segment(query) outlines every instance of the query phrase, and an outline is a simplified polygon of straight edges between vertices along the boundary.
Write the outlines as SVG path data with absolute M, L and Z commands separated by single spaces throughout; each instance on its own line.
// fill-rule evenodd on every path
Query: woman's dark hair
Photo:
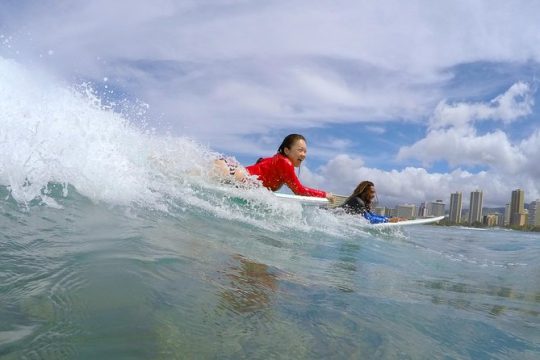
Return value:
M 306 141 L 306 140 L 303 135 L 297 134 L 288 134 L 284 139 L 282 143 L 279 147 L 278 149 L 278 153 L 285 155 L 284 149 L 289 147 L 289 149 L 293 146 L 295 142 L 299 140 L 303 140 Z
M 362 200 L 368 209 L 371 207 L 371 201 L 367 196 L 369 189 L 374 186 L 374 183 L 370 181 L 361 181 L 355 189 L 349 198 L 358 197 Z

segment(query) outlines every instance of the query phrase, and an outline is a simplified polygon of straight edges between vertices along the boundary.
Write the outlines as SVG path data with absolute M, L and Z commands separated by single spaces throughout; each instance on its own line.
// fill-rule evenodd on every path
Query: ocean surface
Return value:
M 357 218 L 277 199 L 266 190 L 227 186 L 212 180 L 208 170 L 216 153 L 188 138 L 159 135 L 133 122 L 137 110 L 105 105 L 88 88 L 73 88 L 0 56 L 0 359 L 536 359 L 540 358 L 540 234 L 496 229 L 484 230 L 426 225 L 382 230 L 372 228 Z

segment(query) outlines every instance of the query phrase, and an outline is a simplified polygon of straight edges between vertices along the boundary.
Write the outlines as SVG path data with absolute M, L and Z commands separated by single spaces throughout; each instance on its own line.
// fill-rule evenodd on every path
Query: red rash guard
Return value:
M 268 188 L 273 191 L 279 190 L 284 183 L 297 195 L 320 197 L 326 197 L 326 192 L 306 187 L 301 184 L 295 173 L 293 164 L 291 162 L 287 157 L 279 153 L 278 153 L 272 157 L 263 159 L 253 165 L 246 167 L 247 172 L 251 175 L 257 176 L 262 183 L 264 187 Z

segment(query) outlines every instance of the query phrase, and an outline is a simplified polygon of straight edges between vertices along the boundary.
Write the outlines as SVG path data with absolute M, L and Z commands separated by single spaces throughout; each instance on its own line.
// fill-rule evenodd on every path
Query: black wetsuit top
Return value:
M 376 214 L 371 211 L 365 204 L 363 200 L 359 197 L 350 197 L 345 203 L 340 206 L 344 209 L 346 213 L 351 214 L 360 214 L 371 223 L 379 223 L 388 222 L 388 217 Z
M 363 215 L 368 209 L 363 200 L 359 197 L 349 197 L 351 198 L 347 199 L 345 203 L 344 203 L 340 206 L 344 209 L 346 213 L 351 214 L 359 214 Z

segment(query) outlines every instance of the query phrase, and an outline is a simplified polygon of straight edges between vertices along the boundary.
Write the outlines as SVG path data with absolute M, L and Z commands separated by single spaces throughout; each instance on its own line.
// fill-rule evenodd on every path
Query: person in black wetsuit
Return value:
M 371 209 L 372 202 L 375 198 L 376 194 L 374 183 L 370 181 L 362 181 L 355 189 L 351 195 L 347 199 L 340 207 L 343 208 L 346 213 L 351 214 L 360 214 L 371 223 L 396 222 L 402 220 L 395 217 L 391 218 L 373 213 Z

